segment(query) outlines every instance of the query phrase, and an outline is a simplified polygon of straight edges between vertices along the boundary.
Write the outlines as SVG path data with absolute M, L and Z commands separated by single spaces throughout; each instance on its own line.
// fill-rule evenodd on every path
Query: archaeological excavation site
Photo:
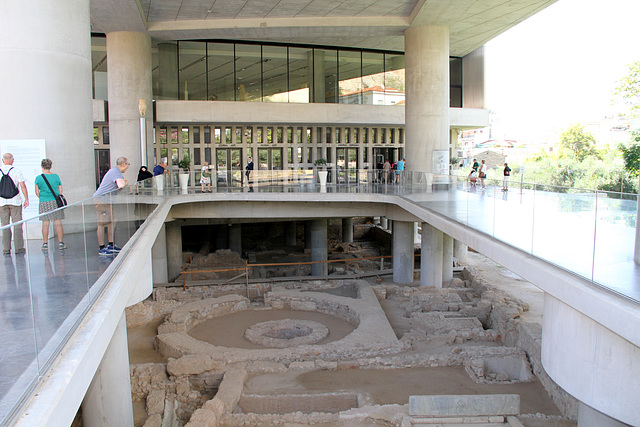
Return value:
M 296 239 L 286 238 L 286 223 L 243 223 L 241 253 L 225 244 L 226 225 L 197 225 L 183 228 L 181 272 L 165 284 L 155 285 L 152 297 L 127 309 L 126 313 L 135 425 L 147 427 L 262 426 L 490 426 L 574 427 L 578 403 L 548 377 L 541 366 L 542 294 L 529 283 L 470 249 L 455 253 L 452 278 L 439 289 L 420 285 L 420 245 L 416 245 L 414 283 L 394 284 L 389 231 L 375 218 L 354 218 L 352 239 L 344 241 L 339 220 L 328 222 L 328 260 L 321 265 L 321 275 L 310 261 L 303 223 L 295 231 Z

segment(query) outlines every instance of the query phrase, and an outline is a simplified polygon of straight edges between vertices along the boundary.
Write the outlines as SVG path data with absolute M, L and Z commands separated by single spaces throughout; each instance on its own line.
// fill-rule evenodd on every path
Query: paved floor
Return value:
M 501 192 L 499 187 L 489 187 L 485 190 L 469 188 L 464 183 L 451 190 L 444 185 L 440 191 L 426 192 L 424 185 L 403 186 L 379 184 L 341 185 L 322 188 L 308 182 L 301 182 L 296 185 L 253 185 L 254 192 L 302 192 L 398 194 L 461 223 L 591 280 L 640 303 L 640 268 L 633 262 L 637 204 L 635 200 L 609 199 L 600 194 L 562 194 L 513 188 L 507 193 Z M 0 275 L 6 279 L 0 283 L 0 338 L 3 344 L 0 348 L 0 424 L 30 385 L 46 367 L 46 363 L 64 341 L 66 334 L 82 316 L 96 290 L 91 287 L 109 265 L 113 258 L 98 256 L 96 231 L 84 232 L 82 222 L 91 217 L 95 231 L 95 211 L 90 203 L 84 209 L 70 207 L 65 223 L 67 250 L 57 251 L 55 239 L 50 240 L 51 249 L 45 254 L 40 250 L 41 240 L 29 240 L 27 254 L 6 256 L 0 262 Z M 136 207 L 129 205 L 120 213 L 115 242 L 122 246 L 135 233 L 137 222 L 126 220 Z M 248 187 L 224 187 L 213 190 L 219 192 L 248 192 Z M 164 195 L 180 194 L 179 190 L 172 188 L 165 190 Z M 152 189 L 143 189 L 140 194 L 155 194 Z M 41 224 L 36 220 L 27 226 L 39 228 Z M 190 188 L 189 193 L 201 192 Z

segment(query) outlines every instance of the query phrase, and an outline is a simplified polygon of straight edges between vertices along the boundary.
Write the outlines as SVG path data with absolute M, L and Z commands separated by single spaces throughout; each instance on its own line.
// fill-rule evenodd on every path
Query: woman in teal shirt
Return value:
M 58 206 L 56 201 L 55 196 L 62 194 L 62 186 L 61 181 L 58 175 L 51 172 L 52 162 L 50 159 L 42 159 L 41 164 L 43 175 L 38 175 L 35 180 L 35 189 L 36 195 L 39 199 L 39 205 L 40 221 L 42 221 L 42 229 L 43 241 L 42 250 L 47 252 L 48 248 L 49 225 L 52 219 L 54 222 L 54 227 L 59 241 L 58 248 L 62 250 L 66 248 L 63 238 L 64 231 L 61 220 L 64 219 L 64 210 L 57 210 Z M 52 193 L 43 176 L 44 174 L 51 187 L 56 193 Z M 41 215 L 48 212 L 52 213 Z

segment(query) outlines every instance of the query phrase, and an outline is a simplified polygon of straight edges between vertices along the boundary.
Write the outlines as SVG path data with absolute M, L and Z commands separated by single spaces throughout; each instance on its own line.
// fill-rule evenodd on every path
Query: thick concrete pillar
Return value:
M 0 104 L 0 140 L 44 140 L 47 155 L 53 162 L 54 169 L 64 184 L 66 197 L 76 202 L 90 196 L 96 188 L 86 183 L 94 177 L 93 127 L 90 24 L 90 0 L 71 0 L 63 2 L 52 2 L 48 0 L 34 0 L 26 2 L 2 2 L 3 23 L 0 27 L 0 93 L 2 97 Z M 21 168 L 22 154 L 14 151 L 17 167 Z M 38 201 L 34 194 L 30 194 L 31 205 L 37 207 Z
M 443 232 L 426 223 L 422 223 L 421 265 L 421 273 L 420 286 L 429 286 L 437 288 L 442 288 L 443 276 L 442 272 L 443 260 Z
M 229 249 L 241 255 L 242 254 L 241 233 L 241 224 L 231 224 L 228 228 L 228 245 Z
M 158 44 L 158 65 L 159 71 L 158 92 L 158 99 L 178 100 L 178 68 L 177 47 L 177 43 L 170 43 L 164 42 Z
M 304 226 L 304 248 L 306 249 L 310 249 L 311 247 L 311 221 L 305 221 Z
M 457 240 L 454 240 L 454 257 L 459 261 L 465 261 L 467 258 L 468 246 Z
M 123 311 L 119 322 L 99 366 L 85 395 L 82 405 L 82 417 L 83 425 L 87 427 L 118 426 L 133 426 L 133 413 L 128 352 L 125 315 Z
M 442 165 L 434 164 L 434 152 L 447 154 L 443 165 L 448 171 L 449 123 L 449 30 L 446 26 L 426 26 L 409 27 L 405 32 L 406 97 L 405 116 L 406 144 L 406 169 L 415 171 L 440 172 Z
M 382 229 L 388 229 L 388 221 L 386 217 L 382 216 L 380 218 L 380 225 Z
M 142 33 L 121 31 L 107 34 L 107 56 L 108 80 L 110 149 L 111 163 L 115 164 L 117 158 L 123 156 L 128 158 L 131 166 L 125 174 L 125 178 L 130 182 L 135 182 L 140 165 L 152 166 L 153 160 L 153 132 L 151 40 L 150 36 Z M 147 109 L 143 122 L 141 122 L 140 99 L 145 99 Z M 143 151 L 141 139 L 141 128 L 144 124 L 146 132 L 146 143 Z
M 153 284 L 162 283 L 168 283 L 168 264 L 167 249 L 166 228 L 164 224 L 158 234 L 152 248 L 152 268 Z
M 327 219 L 311 220 L 310 223 L 310 238 L 311 260 L 313 262 L 325 261 L 328 259 L 327 244 Z M 311 271 L 312 276 L 324 276 L 328 273 L 327 263 L 319 263 L 317 264 L 312 264 Z
M 229 227 L 226 223 L 221 225 L 217 226 L 217 230 L 215 246 L 215 250 L 222 249 L 227 249 L 229 240 L 228 237 Z
M 296 228 L 297 226 L 295 221 L 289 221 L 284 223 L 284 234 L 285 246 L 296 246 L 297 239 L 296 238 Z
M 353 243 L 353 218 L 342 218 L 342 241 L 346 243 Z
M 578 413 L 578 427 L 629 427 L 629 425 L 616 420 L 600 412 L 581 402 L 579 402 Z
M 450 236 L 443 233 L 443 255 L 442 280 L 444 285 L 449 283 L 453 277 L 453 253 L 454 239 Z
M 413 282 L 414 250 L 413 234 L 414 230 L 414 223 L 403 221 L 393 221 L 392 241 L 393 265 L 393 279 L 394 283 L 404 284 Z
M 182 270 L 182 245 L 181 226 L 173 222 L 165 223 L 166 235 L 166 244 L 168 276 L 169 280 L 175 280 Z

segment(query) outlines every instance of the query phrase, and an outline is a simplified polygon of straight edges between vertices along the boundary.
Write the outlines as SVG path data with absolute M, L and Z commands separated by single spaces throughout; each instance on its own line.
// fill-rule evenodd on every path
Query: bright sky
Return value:
M 616 109 L 611 105 L 612 93 L 619 79 L 626 75 L 626 65 L 640 59 L 640 0 L 558 0 L 556 3 L 504 33 L 486 45 L 486 85 L 487 107 L 497 113 L 505 137 L 518 139 L 524 142 L 536 142 L 553 129 L 564 129 L 575 123 L 597 122 L 607 114 L 611 115 Z

